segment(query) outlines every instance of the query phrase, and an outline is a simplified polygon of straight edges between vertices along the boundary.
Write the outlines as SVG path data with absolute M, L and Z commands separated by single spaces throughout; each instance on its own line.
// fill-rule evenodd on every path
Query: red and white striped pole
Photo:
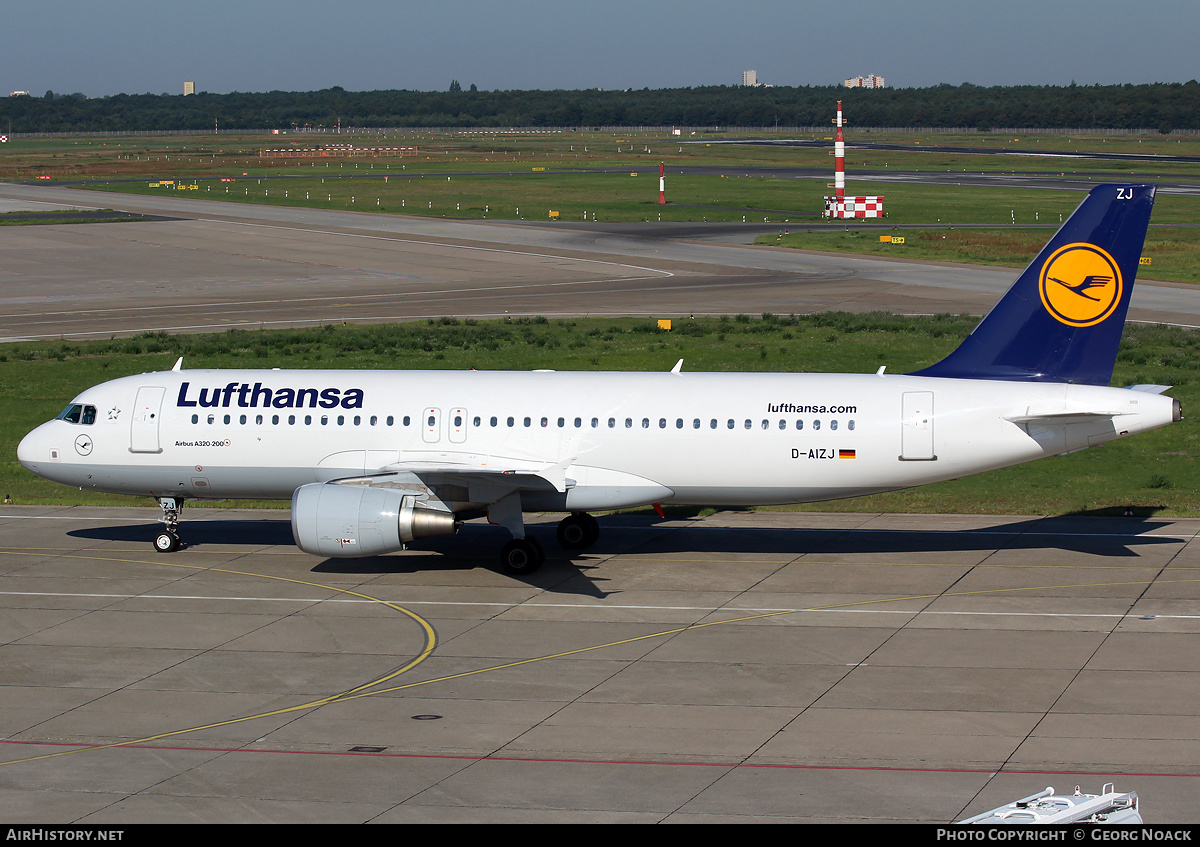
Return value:
M 837 107 L 835 143 L 835 197 L 839 206 L 844 203 L 845 191 L 845 177 L 844 154 L 845 148 L 843 130 L 842 102 L 838 100 Z
M 659 187 L 660 191 L 658 204 L 662 205 L 666 205 L 665 194 L 665 161 L 660 164 L 660 172 Z

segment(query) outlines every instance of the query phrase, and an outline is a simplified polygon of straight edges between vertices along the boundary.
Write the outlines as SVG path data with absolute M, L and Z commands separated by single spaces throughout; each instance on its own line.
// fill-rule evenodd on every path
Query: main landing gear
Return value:
M 154 539 L 154 547 L 157 552 L 167 553 L 176 551 L 182 545 L 178 530 L 180 512 L 184 503 L 183 498 L 162 497 L 157 499 L 163 514 L 162 521 L 165 527 L 157 533 Z
M 545 551 L 536 539 L 526 536 L 521 509 L 519 491 L 498 499 L 488 510 L 489 522 L 507 528 L 514 536 L 502 549 L 500 559 L 501 568 L 510 575 L 525 576 L 534 573 L 545 563 Z M 557 540 L 565 549 L 572 550 L 582 549 L 594 543 L 598 539 L 599 529 L 595 518 L 584 512 L 576 512 L 569 515 L 560 522 L 557 528 Z
M 540 543 L 531 536 L 515 537 L 504 546 L 501 553 L 501 565 L 504 571 L 513 575 L 523 576 L 536 572 L 545 561 L 545 553 Z M 569 515 L 558 524 L 556 533 L 559 544 L 567 550 L 579 550 L 591 546 L 598 539 L 599 527 L 595 518 L 586 512 L 577 512 Z
M 599 534 L 599 527 L 595 518 L 586 512 L 577 512 L 565 517 L 557 526 L 557 538 L 561 546 L 570 550 L 583 549 L 595 543 Z
M 501 553 L 501 566 L 507 573 L 515 575 L 528 575 L 538 570 L 545 561 L 545 554 L 541 545 L 535 538 L 527 537 L 514 538 L 506 544 Z M 590 546 L 598 539 L 599 527 L 595 518 L 586 512 L 573 513 L 562 520 L 557 527 L 557 538 L 561 546 L 568 550 L 579 550 Z
M 501 565 L 503 570 L 511 575 L 522 576 L 534 573 L 544 564 L 545 554 L 541 545 L 537 540 L 529 537 L 511 539 L 504 547 L 501 553 Z

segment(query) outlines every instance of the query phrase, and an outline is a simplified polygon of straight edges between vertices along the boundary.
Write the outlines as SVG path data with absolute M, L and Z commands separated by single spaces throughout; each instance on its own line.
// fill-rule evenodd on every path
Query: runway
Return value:
M 739 225 L 556 225 L 456 221 L 241 205 L 166 197 L 128 197 L 44 186 L 1 185 L 0 200 L 111 208 L 158 217 L 145 223 L 9 227 L 0 243 L 0 289 L 6 293 L 0 315 L 0 340 L 105 338 L 154 331 L 193 332 L 451 316 L 480 318 L 514 316 L 747 314 L 885 310 L 911 314 L 946 312 L 986 313 L 1015 277 L 1014 270 L 804 252 L 731 243 L 731 238 L 749 241 L 764 228 Z M 1189 285 L 1142 281 L 1134 291 L 1131 319 L 1200 324 L 1200 300 Z
M 1196 519 L 1105 519 L 720 511 L 704 517 L 602 516 L 602 541 L 584 554 L 567 555 L 553 540 L 554 515 L 530 520 L 550 559 L 526 581 L 493 570 L 503 530 L 472 522 L 457 536 L 381 559 L 324 561 L 295 550 L 286 513 L 187 508 L 182 552 L 161 557 L 149 545 L 158 509 L 0 506 L 0 657 L 6 706 L 0 713 L 0 816 L 11 823 L 264 822 L 949 822 L 1045 788 L 1137 791 L 1147 823 L 1192 822 L 1199 775 Z M 886 309 L 909 313 L 987 311 L 1015 276 L 1014 271 L 748 247 L 752 227 L 478 224 L 102 194 L 4 184 L 0 200 L 116 208 L 156 217 L 144 223 L 6 228 L 0 246 L 3 338 L 71 338 L 440 316 L 756 313 Z M 1131 318 L 1200 323 L 1192 287 L 1139 281 Z

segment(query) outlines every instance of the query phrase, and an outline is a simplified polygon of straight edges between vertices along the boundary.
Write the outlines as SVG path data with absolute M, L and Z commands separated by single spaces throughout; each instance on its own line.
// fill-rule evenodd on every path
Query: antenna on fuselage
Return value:
M 183 358 L 181 355 L 177 360 L 172 368 L 172 372 L 179 372 L 181 369 Z

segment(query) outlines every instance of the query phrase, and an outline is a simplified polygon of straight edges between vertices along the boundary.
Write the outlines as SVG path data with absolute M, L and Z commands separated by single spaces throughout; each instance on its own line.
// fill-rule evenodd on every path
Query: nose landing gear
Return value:
M 157 533 L 153 542 L 156 551 L 162 553 L 174 552 L 182 545 L 178 530 L 180 512 L 184 503 L 183 499 L 171 497 L 159 497 L 158 502 L 163 513 L 162 521 L 164 528 Z

